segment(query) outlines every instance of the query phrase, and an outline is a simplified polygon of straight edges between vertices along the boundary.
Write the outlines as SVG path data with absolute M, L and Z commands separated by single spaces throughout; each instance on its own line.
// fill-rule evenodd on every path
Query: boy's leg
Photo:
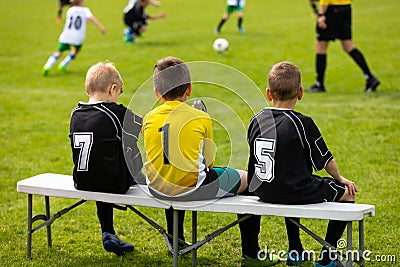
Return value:
M 49 57 L 42 69 L 42 73 L 44 76 L 48 75 L 49 72 L 54 65 L 58 60 L 59 58 L 59 54 L 56 52 Z
M 286 264 L 290 266 L 293 265 L 297 265 L 299 264 L 306 259 L 303 258 L 303 252 L 304 250 L 301 242 L 300 235 L 299 227 L 290 221 L 289 219 L 295 220 L 296 222 L 300 223 L 300 218 L 286 218 L 285 216 L 285 222 L 287 233 L 288 238 L 289 246 L 288 252 L 286 260 Z
M 240 34 L 244 34 L 244 29 L 242 25 L 243 23 L 243 12 L 244 11 L 240 10 L 238 12 L 238 29 Z
M 227 12 L 224 13 L 216 29 L 215 30 L 215 34 L 217 34 L 218 35 L 221 31 L 222 27 L 229 18 L 231 13 L 233 12 L 232 7 L 228 6 L 227 8 Z
M 48 59 L 43 67 L 42 72 L 43 75 L 46 76 L 54 65 L 58 60 L 62 54 L 65 49 L 68 49 L 68 46 L 64 44 L 59 44 L 57 51 L 52 54 Z
M 102 233 L 107 232 L 111 234 L 115 234 L 115 231 L 113 227 L 113 205 L 110 203 L 106 203 L 98 201 L 96 201 L 97 213 L 98 218 L 101 226 Z
M 254 215 L 246 220 L 239 223 L 241 237 L 242 255 L 245 255 L 251 258 L 257 258 L 257 255 L 260 249 L 258 242 L 258 238 L 260 231 L 260 227 L 261 215 Z M 238 214 L 238 219 L 242 218 L 248 214 Z
M 185 211 L 183 210 L 179 210 L 178 213 L 178 238 L 184 241 L 184 223 Z M 171 236 L 173 233 L 173 209 L 172 207 L 168 209 L 165 209 L 165 213 L 167 224 L 167 231 Z M 172 245 L 172 238 L 170 241 Z
M 329 190 L 326 195 L 328 201 L 334 202 L 351 203 L 355 203 L 355 196 L 348 193 L 348 189 L 342 184 L 336 181 L 337 180 L 332 180 L 329 184 Z M 342 221 L 331 220 L 329 221 L 325 239 L 328 243 L 335 247 L 337 246 L 337 242 L 341 237 L 346 227 L 347 223 L 348 222 Z M 328 250 L 327 248 L 323 247 L 321 253 L 321 258 L 318 262 L 321 266 L 327 265 L 334 260 Z
M 299 227 L 291 222 L 289 219 L 285 217 L 285 222 L 287 233 L 289 245 L 289 251 L 296 251 L 300 253 L 301 254 L 303 250 L 302 244 L 300 238 Z M 296 221 L 299 223 L 300 222 L 300 218 L 289 218 Z
M 100 222 L 102 233 L 102 238 L 103 246 L 106 251 L 115 253 L 116 255 L 120 256 L 128 252 L 132 252 L 134 250 L 134 246 L 131 244 L 123 241 L 118 238 L 113 227 L 113 203 L 107 203 L 96 201 L 97 213 L 98 218 Z
M 338 241 L 341 237 L 346 227 L 347 223 L 347 222 L 343 221 L 339 221 L 331 220 L 329 222 L 326 235 L 325 240 L 326 241 L 333 246 L 336 247 Z M 328 249 L 324 247 L 321 252 L 321 260 L 318 261 L 318 263 L 324 266 L 324 265 L 328 265 L 333 260 L 331 253 L 328 253 Z
M 66 56 L 58 66 L 58 69 L 62 71 L 67 71 L 67 68 L 70 63 L 75 59 L 81 48 L 81 46 L 75 46 L 73 50 L 73 51 Z

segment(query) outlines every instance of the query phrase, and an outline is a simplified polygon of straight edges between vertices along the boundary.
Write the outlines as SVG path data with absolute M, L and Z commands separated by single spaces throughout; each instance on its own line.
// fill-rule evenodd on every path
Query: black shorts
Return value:
M 351 20 L 352 20 L 351 15 L 351 5 L 329 5 L 326 14 L 326 21 L 327 27 L 326 29 L 322 29 L 316 26 L 317 39 L 321 41 L 332 41 L 336 39 L 343 40 L 348 40 L 352 39 Z
M 262 201 L 270 203 L 280 204 L 295 205 L 310 204 L 328 202 L 338 202 L 340 198 L 344 195 L 345 191 L 345 186 L 341 183 L 329 177 L 321 177 L 316 175 L 312 175 L 309 179 L 306 179 L 303 183 L 296 185 L 289 189 L 284 192 L 277 192 L 277 196 L 270 193 L 266 193 L 261 191 L 256 193 Z
M 140 28 L 144 26 L 147 26 L 147 22 L 145 19 L 136 17 L 132 14 L 131 13 L 127 13 L 126 15 L 125 13 L 123 18 L 126 25 L 131 28 L 134 33 L 139 34 L 140 32 Z

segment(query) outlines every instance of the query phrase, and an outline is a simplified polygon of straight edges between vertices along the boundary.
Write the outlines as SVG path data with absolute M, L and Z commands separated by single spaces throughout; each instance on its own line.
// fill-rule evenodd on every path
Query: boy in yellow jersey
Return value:
M 150 189 L 158 196 L 163 198 L 185 200 L 209 199 L 227 196 L 232 196 L 243 191 L 247 186 L 247 172 L 228 168 L 213 168 L 215 157 L 215 148 L 211 118 L 207 113 L 190 106 L 185 102 L 192 92 L 192 87 L 189 68 L 182 60 L 174 57 L 167 57 L 158 61 L 154 69 L 154 91 L 157 97 L 162 100 L 163 104 L 155 108 L 146 115 L 144 119 L 143 130 L 147 161 L 145 165 Z M 199 187 L 214 183 L 217 187 L 209 188 L 200 194 Z M 211 189 L 215 190 L 210 194 Z
M 208 114 L 189 105 L 185 102 L 192 92 L 192 87 L 189 66 L 177 57 L 167 57 L 158 61 L 154 69 L 154 90 L 156 97 L 162 100 L 163 104 L 155 108 L 144 117 L 143 124 L 144 143 L 146 152 L 146 161 L 145 166 L 147 174 L 147 180 L 150 192 L 158 198 L 180 200 L 201 200 L 232 196 L 242 192 L 247 188 L 247 172 L 230 168 L 214 167 L 215 153 L 215 148 L 211 118 Z M 178 235 L 179 239 L 183 240 L 183 224 L 184 212 L 178 215 L 179 224 Z M 172 218 L 171 210 L 166 211 L 168 233 L 172 233 Z
M 316 31 L 317 36 L 315 65 L 316 69 L 316 81 L 313 86 L 305 91 L 312 92 L 325 92 L 324 78 L 327 62 L 327 50 L 329 42 L 338 39 L 340 40 L 343 50 L 350 55 L 363 72 L 366 80 L 365 92 L 371 92 L 375 91 L 380 82 L 371 72 L 367 63 L 361 51 L 356 48 L 352 40 L 351 17 L 351 0 L 320 0 L 319 3 L 318 15 Z M 310 0 L 310 4 L 315 6 L 315 0 Z

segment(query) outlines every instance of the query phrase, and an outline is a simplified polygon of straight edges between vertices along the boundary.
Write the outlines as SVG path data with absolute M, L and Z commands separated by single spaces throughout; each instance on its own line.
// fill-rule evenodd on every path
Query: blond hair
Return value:
M 99 62 L 89 68 L 88 72 L 87 70 L 85 85 L 88 95 L 97 92 L 107 92 L 107 90 L 111 85 L 116 84 L 117 86 L 122 88 L 123 82 L 121 77 L 115 65 L 111 62 Z
M 273 99 L 281 101 L 290 100 L 296 98 L 300 89 L 301 85 L 301 73 L 298 67 L 290 62 L 286 61 L 275 64 L 269 72 L 268 77 L 268 86 L 271 92 Z

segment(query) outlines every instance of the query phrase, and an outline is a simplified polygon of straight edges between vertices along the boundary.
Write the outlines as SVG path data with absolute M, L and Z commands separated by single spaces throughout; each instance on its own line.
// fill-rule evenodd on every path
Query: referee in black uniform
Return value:
M 371 92 L 375 91 L 380 82 L 371 72 L 365 59 L 361 51 L 356 48 L 352 41 L 352 33 L 351 24 L 352 20 L 351 9 L 351 0 L 320 0 L 316 30 L 317 35 L 316 50 L 316 59 L 315 63 L 316 71 L 316 81 L 312 87 L 306 90 L 309 92 L 325 92 L 324 78 L 327 62 L 327 50 L 329 42 L 337 39 L 341 40 L 342 49 L 350 55 L 363 72 L 366 80 L 365 92 Z M 310 0 L 310 4 L 315 5 L 316 0 Z

